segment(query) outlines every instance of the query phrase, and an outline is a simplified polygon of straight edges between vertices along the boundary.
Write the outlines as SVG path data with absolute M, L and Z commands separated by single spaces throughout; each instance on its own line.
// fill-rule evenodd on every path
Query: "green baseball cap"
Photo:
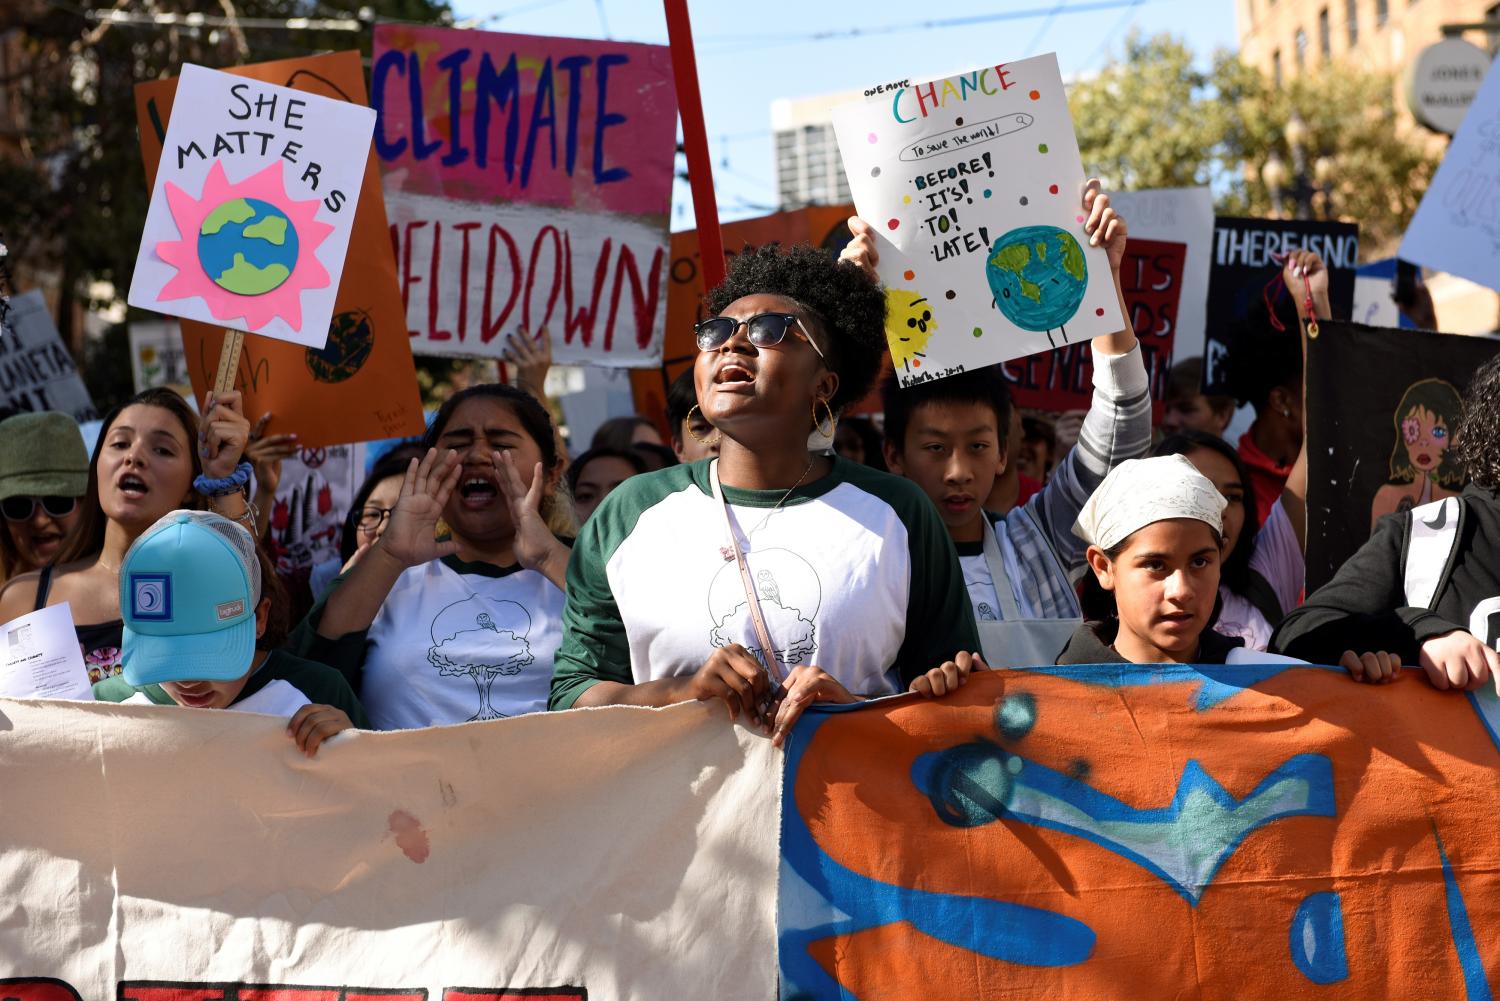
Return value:
M 89 457 L 78 425 L 66 414 L 54 412 L 17 414 L 0 422 L 0 500 L 18 496 L 56 496 L 79 497 L 87 492 Z

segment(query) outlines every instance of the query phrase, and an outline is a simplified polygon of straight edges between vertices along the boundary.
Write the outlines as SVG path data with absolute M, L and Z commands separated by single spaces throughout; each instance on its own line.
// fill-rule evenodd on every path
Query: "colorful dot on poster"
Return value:
M 877 167 L 872 168 L 871 173 L 872 178 L 878 178 L 881 173 L 881 168 L 877 166 Z
M 903 204 L 910 204 L 912 199 L 910 195 L 904 195 L 903 198 Z
M 1080 223 L 1084 223 L 1085 217 L 1082 215 L 1076 216 L 1076 221 Z
M 1057 185 L 1056 184 L 1049 186 L 1049 192 L 1054 195 L 1058 193 L 1059 189 Z
M 1045 154 L 1049 152 L 1049 148 L 1046 143 L 1038 144 L 1038 152 Z
M 908 269 L 903 272 L 904 279 L 909 281 L 914 279 L 915 275 L 914 270 Z
M 953 300 L 956 296 L 955 290 L 950 289 L 945 292 L 945 297 L 949 300 Z
M 972 333 L 975 338 L 978 338 L 982 336 L 983 332 L 982 328 L 977 326 L 973 329 Z
M 887 227 L 892 230 L 895 230 L 899 227 L 900 223 L 899 219 L 893 218 L 888 220 Z
M 961 117 L 957 117 L 955 120 L 955 126 L 962 126 L 965 120 Z
M 1023 195 L 1019 200 L 1019 204 L 1022 206 L 1027 206 L 1029 203 L 1029 199 Z
M 1034 101 L 1039 100 L 1041 94 L 1036 90 L 1032 90 L 1029 94 L 1030 99 Z
M 983 198 L 990 198 L 992 195 L 992 189 L 984 189 L 983 194 Z
M 876 133 L 872 132 L 868 134 L 867 139 L 869 143 L 874 144 L 878 142 L 878 137 Z
M 1105 310 L 1101 307 L 1095 309 L 1096 316 L 1101 317 L 1105 316 Z
M 917 368 L 921 368 L 921 360 L 913 358 L 911 362 L 912 367 Z

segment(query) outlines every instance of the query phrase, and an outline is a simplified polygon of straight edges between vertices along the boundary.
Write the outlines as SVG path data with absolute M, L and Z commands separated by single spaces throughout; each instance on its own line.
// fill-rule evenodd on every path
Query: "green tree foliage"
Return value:
M 58 321 L 64 337 L 80 355 L 83 341 L 73 322 L 74 305 L 95 282 L 111 282 L 120 300 L 128 289 L 149 197 L 138 142 L 133 84 L 176 75 L 185 61 L 210 66 L 228 66 L 352 48 L 370 52 L 373 21 L 385 19 L 431 23 L 449 18 L 446 0 L 217 0 L 156 0 L 152 3 L 88 4 L 18 0 L 0 5 L 0 33 L 19 27 L 3 85 L 18 97 L 16 150 L 0 158 L 0 223 L 19 281 L 50 275 L 59 284 Z M 234 15 L 244 19 L 350 18 L 357 7 L 366 26 L 359 32 L 211 26 L 104 25 L 86 18 L 84 8 L 108 11 L 111 7 L 162 14 Z M 111 403 L 115 381 L 104 375 L 97 403 Z M 91 352 L 99 361 L 120 352 Z
M 1279 87 L 1233 54 L 1218 52 L 1205 68 L 1185 44 L 1169 35 L 1127 38 L 1122 58 L 1106 67 L 1099 75 L 1071 86 L 1069 98 L 1085 165 L 1117 189 L 1134 189 L 1211 184 L 1221 212 L 1271 216 L 1274 204 L 1262 172 L 1273 153 L 1293 172 L 1297 161 L 1285 134 L 1294 114 L 1307 125 L 1302 153 L 1306 179 L 1314 183 L 1317 158 L 1329 157 L 1328 192 L 1313 199 L 1313 215 L 1358 222 L 1367 257 L 1389 251 L 1406 227 L 1438 163 L 1425 134 L 1398 124 L 1392 78 L 1342 62 Z M 1295 202 L 1287 195 L 1282 210 L 1292 214 Z

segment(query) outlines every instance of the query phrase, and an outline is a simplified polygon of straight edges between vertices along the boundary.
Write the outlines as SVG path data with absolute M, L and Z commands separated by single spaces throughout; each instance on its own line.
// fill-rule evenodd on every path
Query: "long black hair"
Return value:
M 536 443 L 540 451 L 545 472 L 551 472 L 557 467 L 559 460 L 555 431 L 550 414 L 540 401 L 527 392 L 505 384 L 487 383 L 469 387 L 449 397 L 441 406 L 426 430 L 421 442 L 423 452 L 436 447 L 447 425 L 458 406 L 470 399 L 484 397 L 500 400 L 510 407 L 525 431 Z

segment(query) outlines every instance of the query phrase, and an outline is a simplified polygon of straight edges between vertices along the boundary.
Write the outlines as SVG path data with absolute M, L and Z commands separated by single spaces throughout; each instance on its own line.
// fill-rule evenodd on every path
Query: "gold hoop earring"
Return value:
M 827 401 L 821 398 L 816 398 L 812 406 L 812 414 L 814 427 L 821 436 L 833 439 L 837 428 L 838 418 Z M 828 430 L 824 430 L 816 409 L 820 403 L 824 406 L 828 421 Z
M 695 411 L 701 412 L 698 404 L 694 405 L 683 420 L 682 427 L 687 433 L 698 442 L 706 446 L 717 445 L 722 439 L 723 435 L 721 429 L 711 440 L 699 435 L 692 428 L 692 416 Z

